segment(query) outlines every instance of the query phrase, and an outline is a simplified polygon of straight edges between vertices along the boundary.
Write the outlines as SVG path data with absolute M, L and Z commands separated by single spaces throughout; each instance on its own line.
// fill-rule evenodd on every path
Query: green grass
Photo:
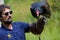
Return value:
M 9 0 L 9 2 L 7 4 L 11 6 L 11 10 L 13 10 L 13 22 L 18 21 L 26 22 L 31 23 L 36 21 L 36 19 L 32 17 L 31 13 L 30 12 L 30 5 L 34 2 L 38 0 L 33 1 L 35 0 Z M 44 30 L 41 35 L 40 35 L 42 40 L 60 40 L 60 12 L 55 11 L 51 11 L 51 15 L 52 14 L 50 19 L 47 19 L 47 22 L 45 26 Z M 38 36 L 31 33 L 26 33 L 26 39 L 29 40 L 38 40 Z M 49 2 L 50 2 L 50 1 L 49 0 Z

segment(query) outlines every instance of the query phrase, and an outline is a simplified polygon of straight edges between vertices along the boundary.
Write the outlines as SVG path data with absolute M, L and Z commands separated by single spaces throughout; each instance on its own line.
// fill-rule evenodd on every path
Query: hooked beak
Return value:
M 39 10 L 36 10 L 37 17 L 39 17 Z

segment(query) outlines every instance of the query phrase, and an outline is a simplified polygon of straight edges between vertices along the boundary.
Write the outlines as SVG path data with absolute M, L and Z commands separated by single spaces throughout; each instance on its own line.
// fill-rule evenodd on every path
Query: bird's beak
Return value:
M 39 10 L 36 10 L 37 17 L 39 17 Z

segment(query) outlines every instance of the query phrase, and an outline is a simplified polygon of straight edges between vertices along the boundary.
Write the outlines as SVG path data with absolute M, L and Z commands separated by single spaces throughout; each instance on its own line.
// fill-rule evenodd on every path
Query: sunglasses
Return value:
M 7 16 L 8 16 L 10 12 L 11 15 L 12 13 L 12 11 L 10 11 L 3 14 Z

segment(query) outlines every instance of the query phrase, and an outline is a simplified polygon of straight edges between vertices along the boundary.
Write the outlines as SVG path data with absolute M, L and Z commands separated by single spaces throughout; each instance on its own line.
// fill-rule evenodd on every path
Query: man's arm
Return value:
M 29 28 L 29 29 L 33 34 L 37 34 L 37 35 L 42 33 L 43 29 L 44 29 L 45 21 L 44 20 L 46 19 L 43 18 L 42 18 L 38 19 L 39 20 L 35 23 L 32 23 Z

